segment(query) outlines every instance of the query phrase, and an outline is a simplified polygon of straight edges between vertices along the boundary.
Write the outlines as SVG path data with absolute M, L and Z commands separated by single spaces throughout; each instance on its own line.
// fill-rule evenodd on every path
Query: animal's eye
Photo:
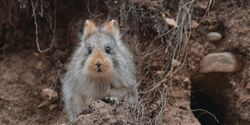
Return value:
M 88 47 L 88 54 L 90 55 L 92 52 L 92 47 Z
M 111 49 L 108 45 L 105 49 L 105 51 L 108 55 L 109 54 L 111 53 Z

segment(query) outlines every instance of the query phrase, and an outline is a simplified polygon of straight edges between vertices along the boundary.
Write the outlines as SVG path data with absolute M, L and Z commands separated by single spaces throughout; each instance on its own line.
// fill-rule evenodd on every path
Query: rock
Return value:
M 249 92 L 250 90 L 250 82 L 248 83 L 247 84 L 246 88 Z
M 173 67 L 177 67 L 181 65 L 181 64 L 178 60 L 174 59 L 172 59 L 172 65 Z
M 50 110 L 52 110 L 56 108 L 58 106 L 55 104 L 51 104 L 49 107 Z
M 58 99 L 58 94 L 55 90 L 48 88 L 46 88 L 42 90 L 42 95 L 43 97 L 47 97 L 51 100 L 52 99 Z
M 230 73 L 238 71 L 240 68 L 239 60 L 233 54 L 226 52 L 222 53 L 218 53 L 210 54 L 204 57 L 200 64 L 200 72 L 203 73 L 220 72 Z
M 222 36 L 220 33 L 216 32 L 209 32 L 207 35 L 208 42 L 209 41 L 213 41 L 211 42 L 221 40 Z
M 165 20 L 168 25 L 173 28 L 176 28 L 177 27 L 177 23 L 174 19 L 168 18 L 166 16 Z
M 199 25 L 199 23 L 197 21 L 193 20 L 191 22 L 191 29 L 196 29 Z
M 165 74 L 164 73 L 164 72 L 165 71 L 160 70 L 156 71 L 156 74 L 161 75 Z
M 186 77 L 185 77 L 183 81 L 185 83 L 191 83 L 190 78 Z

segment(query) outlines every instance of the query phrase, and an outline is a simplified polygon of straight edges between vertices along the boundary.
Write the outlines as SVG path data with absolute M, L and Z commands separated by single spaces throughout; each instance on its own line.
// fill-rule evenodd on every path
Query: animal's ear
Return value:
M 96 31 L 97 29 L 97 28 L 94 22 L 90 20 L 86 20 L 84 26 L 83 34 L 83 38 L 87 37 L 88 36 L 92 33 Z
M 120 34 L 119 25 L 117 21 L 116 20 L 112 20 L 106 23 L 105 24 L 102 30 L 103 30 L 108 33 L 112 35 L 114 38 L 118 40 L 119 38 L 120 40 Z

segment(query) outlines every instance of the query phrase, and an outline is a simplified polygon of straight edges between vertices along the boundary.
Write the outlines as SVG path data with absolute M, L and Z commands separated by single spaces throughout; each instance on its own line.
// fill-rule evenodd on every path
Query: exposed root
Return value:
M 200 111 L 201 111 L 212 116 L 217 123 L 221 123 L 220 122 L 215 115 L 208 111 L 203 109 L 196 109 L 192 110 L 193 112 Z M 199 114 L 202 115 L 202 114 L 203 113 Z
M 38 0 L 34 3 L 34 1 L 32 0 L 30 1 L 32 8 L 32 16 L 34 20 L 35 30 L 35 36 L 36 34 L 35 40 L 38 51 L 38 52 L 43 53 L 47 52 L 51 49 L 52 49 L 55 39 L 56 25 L 56 7 L 57 1 L 55 0 L 54 7 L 55 5 L 54 12 L 54 16 L 52 20 L 50 16 L 48 16 L 48 18 L 46 18 L 49 24 L 49 28 L 52 29 L 52 34 L 53 34 L 51 38 L 50 37 L 51 42 L 48 48 L 47 48 L 43 50 L 40 48 L 39 39 L 39 29 L 37 21 L 37 14 L 36 14 L 38 7 L 39 3 L 38 5 Z M 39 14 L 42 18 L 44 14 L 43 8 L 43 4 L 42 0 L 41 1 L 40 10 Z
M 149 58 L 154 56 L 154 54 L 165 47 L 166 47 L 167 63 L 162 69 L 165 75 L 161 76 L 160 81 L 153 80 L 147 81 L 150 86 L 140 93 L 144 96 L 142 96 L 140 102 L 135 110 L 136 114 L 133 115 L 138 124 L 162 124 L 162 118 L 163 114 L 168 98 L 168 94 L 172 88 L 172 79 L 175 73 L 177 73 L 185 62 L 186 58 L 187 44 L 189 40 L 191 33 L 191 20 L 194 0 L 187 1 L 181 0 L 179 4 L 179 8 L 176 19 L 178 27 L 176 28 L 164 30 L 161 28 L 155 29 L 157 30 L 152 29 L 156 34 L 146 50 L 143 54 L 142 60 L 147 60 L 147 65 L 150 73 L 155 71 L 150 70 L 152 66 L 152 62 L 155 58 Z M 122 10 L 123 14 L 121 19 L 124 24 L 130 25 L 132 24 L 128 24 L 128 18 L 129 13 L 133 13 L 138 20 L 145 18 L 145 16 L 141 16 L 144 14 L 138 14 L 135 3 L 129 3 L 130 5 L 128 11 L 123 12 L 126 7 L 123 3 Z M 153 25 L 156 23 L 144 23 L 141 27 L 145 31 L 138 31 L 142 34 L 147 34 L 147 28 L 144 28 L 148 25 Z M 173 59 L 177 60 L 182 64 L 177 67 L 172 65 L 171 63 Z M 160 18 L 162 19 L 155 18 L 155 20 L 162 21 L 162 23 L 157 24 L 165 24 L 164 19 Z M 154 48 L 156 43 L 158 48 Z

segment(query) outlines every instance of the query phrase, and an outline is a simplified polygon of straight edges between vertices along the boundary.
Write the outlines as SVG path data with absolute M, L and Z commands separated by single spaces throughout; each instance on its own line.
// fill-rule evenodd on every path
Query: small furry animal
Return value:
M 112 20 L 106 23 L 101 27 L 97 27 L 93 21 L 86 20 L 82 37 L 80 45 L 76 50 L 73 55 L 71 61 L 68 66 L 67 71 L 63 79 L 63 86 L 62 90 L 63 94 L 63 98 L 65 105 L 65 109 L 67 112 L 69 119 L 73 119 L 77 114 L 81 112 L 82 107 L 88 105 L 88 99 L 105 99 L 103 98 L 117 99 L 118 102 L 124 99 L 130 103 L 136 103 L 138 99 L 138 94 L 137 90 L 138 86 L 135 75 L 136 73 L 135 65 L 133 61 L 133 56 L 128 50 L 122 42 L 118 24 L 117 20 Z

